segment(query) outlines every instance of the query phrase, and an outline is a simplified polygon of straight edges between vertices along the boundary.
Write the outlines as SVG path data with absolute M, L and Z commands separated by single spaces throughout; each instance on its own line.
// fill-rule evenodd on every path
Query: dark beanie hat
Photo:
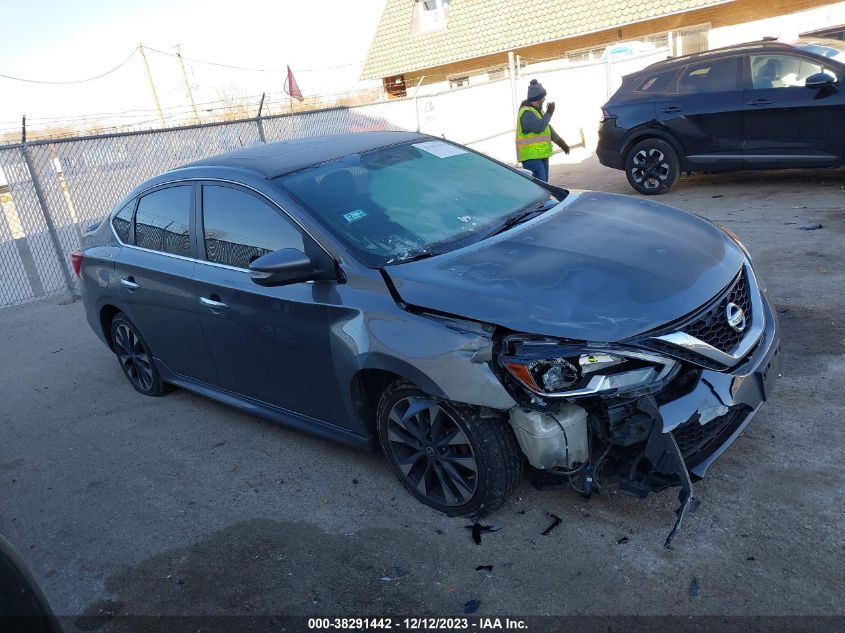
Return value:
M 547 93 L 543 86 L 536 79 L 532 79 L 529 84 L 527 95 L 527 101 L 536 101 L 545 97 Z

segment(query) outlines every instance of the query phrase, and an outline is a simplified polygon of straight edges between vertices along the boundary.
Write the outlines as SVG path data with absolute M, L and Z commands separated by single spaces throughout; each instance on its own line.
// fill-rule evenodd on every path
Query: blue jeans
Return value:
M 530 170 L 535 178 L 544 182 L 548 182 L 549 158 L 544 158 L 542 159 L 531 159 L 523 161 L 522 164 L 523 168 Z

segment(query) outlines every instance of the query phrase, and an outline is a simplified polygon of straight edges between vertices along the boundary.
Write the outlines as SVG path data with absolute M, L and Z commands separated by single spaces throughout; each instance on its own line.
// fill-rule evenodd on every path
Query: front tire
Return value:
M 521 478 L 523 466 L 522 454 L 510 426 L 502 419 L 481 417 L 477 408 L 448 402 L 426 394 L 407 382 L 397 381 L 388 387 L 380 399 L 377 414 L 378 434 L 381 445 L 397 477 L 405 488 L 421 502 L 450 516 L 482 516 L 500 507 L 513 491 Z
M 155 365 L 152 354 L 134 324 L 124 314 L 120 313 L 113 318 L 111 325 L 111 338 L 114 350 L 123 371 L 133 388 L 141 394 L 151 396 L 161 396 L 169 390 L 167 384 L 163 382 Z
M 665 193 L 673 187 L 677 180 L 680 173 L 680 164 L 678 156 L 673 147 L 665 141 L 655 138 L 650 138 L 639 142 L 630 149 L 626 155 L 625 162 L 625 171 L 629 184 L 639 193 L 646 195 L 657 195 Z

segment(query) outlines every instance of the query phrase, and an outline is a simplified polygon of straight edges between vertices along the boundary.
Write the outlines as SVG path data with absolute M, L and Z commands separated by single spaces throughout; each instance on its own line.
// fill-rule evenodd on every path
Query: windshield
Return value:
M 795 47 L 808 52 L 824 57 L 834 59 L 841 62 L 845 62 L 845 41 L 825 38 L 803 38 L 794 43 Z
M 480 239 L 513 214 L 549 200 L 549 191 L 489 159 L 447 142 L 436 140 L 419 142 L 400 144 L 349 156 L 277 178 L 275 182 L 296 198 L 330 231 L 342 241 L 368 266 L 377 267 L 397 263 L 415 257 L 441 253 Z

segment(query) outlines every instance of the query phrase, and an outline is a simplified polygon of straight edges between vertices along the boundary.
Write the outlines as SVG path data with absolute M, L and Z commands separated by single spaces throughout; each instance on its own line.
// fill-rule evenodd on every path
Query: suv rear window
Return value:
M 660 93 L 670 92 L 670 87 L 679 69 L 672 70 L 647 76 L 644 80 L 642 80 L 636 89 L 637 92 Z

